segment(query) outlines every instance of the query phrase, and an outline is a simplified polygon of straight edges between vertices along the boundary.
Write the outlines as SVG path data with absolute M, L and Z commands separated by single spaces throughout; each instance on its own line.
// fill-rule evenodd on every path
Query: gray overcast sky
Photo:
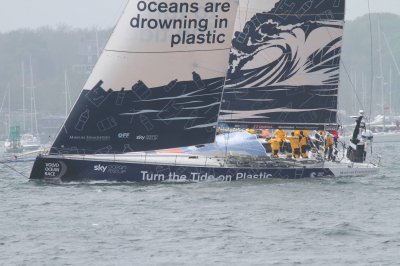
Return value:
M 127 1 L 128 0 L 0 0 L 0 32 L 6 32 L 12 30 L 24 28 L 37 28 L 41 26 L 49 25 L 54 26 L 62 24 L 83 28 L 92 27 L 105 28 L 114 26 Z M 370 0 L 371 8 L 371 12 L 390 12 L 400 15 L 400 0 Z M 353 19 L 364 14 L 368 13 L 368 0 L 347 0 L 347 19 Z

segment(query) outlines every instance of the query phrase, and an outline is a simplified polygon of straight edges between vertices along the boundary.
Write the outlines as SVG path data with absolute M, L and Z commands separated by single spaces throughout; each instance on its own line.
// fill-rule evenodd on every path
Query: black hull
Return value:
M 336 175 L 328 168 L 262 168 L 258 169 L 248 168 L 198 167 L 200 166 L 179 166 L 146 164 L 127 162 L 115 162 L 58 158 L 38 157 L 35 162 L 31 174 L 30 179 L 37 180 L 50 179 L 60 180 L 64 182 L 79 181 L 102 181 L 133 182 L 189 182 L 212 181 L 223 181 L 227 182 L 245 180 L 255 180 L 275 178 L 291 179 L 295 179 L 315 177 L 332 177 Z

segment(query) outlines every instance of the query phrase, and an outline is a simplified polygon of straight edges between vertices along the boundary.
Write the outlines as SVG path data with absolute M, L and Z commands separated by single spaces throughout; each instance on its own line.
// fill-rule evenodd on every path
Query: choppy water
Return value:
M 29 181 L 4 166 L 0 166 L 0 265 L 400 265 L 400 170 L 400 143 L 375 144 L 375 151 L 384 154 L 384 168 L 379 176 L 352 178 L 293 180 L 272 180 L 253 182 L 181 184 L 167 184 L 144 186 L 132 184 L 47 184 Z M 31 163 L 15 166 L 28 176 Z

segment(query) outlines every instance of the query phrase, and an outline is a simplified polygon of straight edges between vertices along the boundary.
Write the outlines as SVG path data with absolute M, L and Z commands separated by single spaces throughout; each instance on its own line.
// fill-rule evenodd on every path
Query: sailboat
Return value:
M 28 87 L 30 91 L 30 104 L 31 108 L 30 119 L 30 132 L 26 132 L 26 118 L 25 95 L 25 84 L 24 77 L 25 79 L 24 69 L 24 65 L 22 66 L 23 80 L 23 124 L 24 134 L 21 135 L 20 141 L 24 151 L 36 151 L 40 150 L 41 146 L 39 136 L 37 119 L 36 104 L 35 88 L 34 84 L 33 75 L 32 59 L 30 57 L 30 86 Z
M 7 126 L 7 130 L 9 130 L 9 133 L 8 138 L 4 143 L 5 153 L 10 154 L 14 154 L 19 153 L 23 151 L 20 141 L 20 130 L 19 126 L 12 126 L 11 123 L 12 112 L 11 109 L 11 87 L 9 83 L 7 92 L 4 97 L 3 102 L 1 109 L 3 108 L 4 101 L 6 96 L 8 96 L 8 111 Z
M 26 120 L 26 115 L 25 92 L 26 88 L 25 83 L 25 64 L 23 63 L 21 64 L 22 74 L 22 115 L 23 121 L 22 128 L 19 126 L 11 126 L 11 104 L 10 100 L 11 94 L 11 89 L 8 93 L 9 101 L 9 120 L 8 122 L 10 130 L 10 140 L 5 141 L 5 148 L 8 153 L 12 153 L 19 154 L 23 152 L 34 151 L 38 151 L 41 147 L 40 141 L 38 135 L 38 131 L 36 111 L 36 104 L 34 88 L 33 79 L 33 74 L 32 63 L 30 63 L 30 71 L 31 79 L 29 88 L 31 93 L 31 112 L 30 116 L 31 120 L 30 131 L 27 131 Z
M 157 1 L 150 2 L 130 0 L 94 69 L 52 146 L 49 153 L 37 157 L 31 173 L 30 179 L 55 179 L 64 181 L 99 180 L 146 182 L 231 181 L 276 178 L 301 178 L 374 174 L 378 172 L 377 164 L 365 162 L 365 145 L 358 138 L 364 115 L 357 116 L 357 124 L 348 153 L 348 158 L 341 161 L 327 161 L 316 156 L 308 159 L 275 158 L 258 150 L 262 146 L 253 135 L 248 135 L 244 129 L 295 129 L 324 130 L 337 129 L 337 98 L 339 82 L 339 67 L 344 21 L 345 0 L 328 1 L 266 0 L 242 1 L 232 0 L 200 2 L 190 0 L 169 2 Z

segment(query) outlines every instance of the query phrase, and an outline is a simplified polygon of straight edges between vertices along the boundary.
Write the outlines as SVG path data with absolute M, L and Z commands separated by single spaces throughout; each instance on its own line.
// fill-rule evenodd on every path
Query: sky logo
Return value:
M 94 167 L 94 171 L 97 171 L 105 173 L 108 167 L 107 166 L 103 166 L 99 164 L 100 165 L 95 165 Z
M 140 136 L 140 135 L 135 138 L 138 140 L 145 140 L 145 136 Z

